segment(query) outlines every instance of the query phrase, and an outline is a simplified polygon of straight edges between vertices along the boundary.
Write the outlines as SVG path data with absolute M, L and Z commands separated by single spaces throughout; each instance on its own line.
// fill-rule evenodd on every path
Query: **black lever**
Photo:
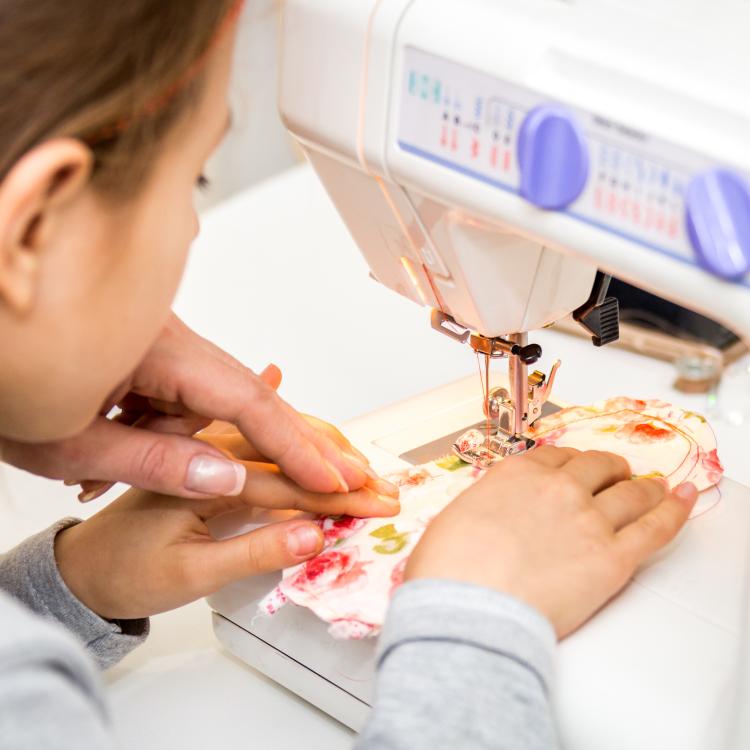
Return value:
M 619 340 L 619 303 L 616 297 L 606 297 L 612 276 L 597 270 L 597 272 L 592 291 L 587 301 L 573 312 L 573 318 L 586 330 L 591 334 L 594 346 L 600 347 Z
M 515 344 L 511 350 L 511 354 L 518 356 L 524 364 L 529 365 L 534 364 L 542 357 L 542 349 L 540 345 L 536 344 L 529 344 L 522 347 Z

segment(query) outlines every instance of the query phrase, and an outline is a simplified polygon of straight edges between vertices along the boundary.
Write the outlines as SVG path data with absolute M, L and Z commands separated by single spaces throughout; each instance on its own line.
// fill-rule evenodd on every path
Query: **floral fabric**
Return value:
M 530 434 L 540 445 L 549 444 L 586 450 L 596 449 L 616 453 L 627 459 L 635 477 L 664 477 L 672 488 L 690 480 L 701 492 L 718 483 L 724 472 L 718 457 L 715 434 L 704 417 L 694 412 L 684 410 L 659 400 L 646 401 L 620 397 L 596 403 L 590 406 L 572 407 L 540 420 Z
M 359 519 L 348 517 L 320 517 L 317 521 L 325 536 L 326 549 L 314 559 L 284 571 L 280 584 L 259 605 L 261 613 L 272 615 L 289 601 L 309 608 L 330 625 L 329 632 L 336 638 L 358 639 L 377 634 L 383 622 L 390 597 L 403 580 L 403 572 L 410 554 L 430 521 L 453 499 L 485 473 L 452 456 L 419 467 L 409 468 L 387 478 L 401 487 L 401 513 L 391 519 Z M 702 491 L 720 481 L 723 471 L 717 455 L 715 436 L 703 417 L 663 402 L 616 398 L 589 406 L 569 408 L 541 420 L 530 434 L 541 444 L 610 451 L 625 456 L 637 477 L 665 477 L 672 487 L 690 480 Z M 469 443 L 485 440 L 480 431 L 470 431 L 459 439 Z

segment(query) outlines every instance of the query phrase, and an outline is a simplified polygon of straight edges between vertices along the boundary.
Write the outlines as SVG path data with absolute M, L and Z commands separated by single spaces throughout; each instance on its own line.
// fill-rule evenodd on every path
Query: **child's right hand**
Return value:
M 430 525 L 408 562 L 405 578 L 446 578 L 479 584 L 502 591 L 532 605 L 551 621 L 559 637 L 564 637 L 581 625 L 626 584 L 639 565 L 674 538 L 686 521 L 698 495 L 693 484 L 684 484 L 670 492 L 664 481 L 655 479 L 632 479 L 626 460 L 608 453 L 541 446 L 525 455 L 506 459 L 441 512 Z

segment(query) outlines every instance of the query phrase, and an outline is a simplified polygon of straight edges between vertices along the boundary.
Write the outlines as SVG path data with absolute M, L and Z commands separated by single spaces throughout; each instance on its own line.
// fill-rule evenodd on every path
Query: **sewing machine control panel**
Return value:
M 538 94 L 422 50 L 405 48 L 398 128 L 398 145 L 402 150 L 522 198 L 543 209 L 561 211 L 572 218 L 637 243 L 655 251 L 701 267 L 718 276 L 750 287 L 750 180 L 748 176 L 716 164 L 705 157 L 596 114 L 546 100 Z

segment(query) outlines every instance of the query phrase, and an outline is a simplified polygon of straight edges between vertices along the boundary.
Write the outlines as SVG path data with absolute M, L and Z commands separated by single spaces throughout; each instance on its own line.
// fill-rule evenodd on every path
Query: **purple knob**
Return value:
M 521 126 L 518 142 L 518 159 L 521 176 L 520 192 L 523 197 L 540 208 L 557 210 L 564 208 L 573 202 L 582 192 L 588 176 L 589 166 L 589 155 L 585 137 L 571 112 L 559 105 L 541 105 L 530 111 Z
M 738 280 L 750 271 L 750 188 L 744 178 L 726 169 L 715 169 L 699 175 L 691 181 L 686 195 L 687 230 L 700 265 L 711 273 L 728 280 Z

